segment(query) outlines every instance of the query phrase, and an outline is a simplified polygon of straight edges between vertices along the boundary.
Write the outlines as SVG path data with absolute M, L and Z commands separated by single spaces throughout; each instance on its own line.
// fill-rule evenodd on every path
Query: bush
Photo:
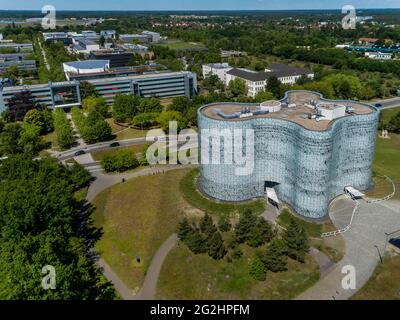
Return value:
M 266 273 L 267 271 L 263 262 L 259 256 L 260 255 L 256 255 L 253 259 L 252 263 L 251 264 L 249 273 L 255 280 L 260 281 L 264 281 L 266 278 Z
M 125 150 L 121 150 L 115 155 L 107 155 L 102 159 L 101 164 L 106 172 L 123 172 L 138 167 L 140 164 L 133 152 Z

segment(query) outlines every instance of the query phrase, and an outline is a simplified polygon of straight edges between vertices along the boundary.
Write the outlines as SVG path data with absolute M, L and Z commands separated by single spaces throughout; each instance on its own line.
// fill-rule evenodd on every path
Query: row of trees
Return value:
M 94 245 L 101 235 L 101 230 L 94 227 L 90 218 L 90 212 L 83 211 L 82 206 L 75 198 L 74 192 L 88 184 L 91 176 L 78 164 L 68 168 L 58 163 L 56 159 L 46 158 L 35 160 L 26 155 L 16 155 L 2 161 L 0 168 L 0 238 L 0 299 L 11 300 L 26 300 L 37 299 L 86 300 L 113 299 L 115 295 L 113 287 L 104 277 L 95 262 L 96 257 L 93 252 Z M 41 285 L 45 275 L 41 270 L 46 266 L 52 266 L 55 270 L 55 289 L 46 289 Z
M 210 215 L 206 213 L 201 219 L 199 224 L 191 223 L 186 217 L 178 224 L 178 238 L 195 254 L 207 253 L 211 257 L 216 260 L 223 259 L 226 255 L 229 262 L 240 258 L 243 254 L 240 248 L 240 244 L 245 244 L 253 248 L 258 248 L 266 244 L 270 244 L 266 248 L 261 251 L 257 251 L 250 265 L 249 273 L 257 280 L 261 281 L 265 280 L 267 271 L 276 272 L 286 271 L 288 267 L 288 257 L 303 263 L 309 250 L 309 242 L 308 237 L 304 229 L 296 218 L 292 218 L 286 230 L 281 234 L 272 228 L 272 225 L 262 217 L 258 217 L 250 210 L 245 210 L 231 233 L 232 225 L 226 217 L 220 218 L 217 229 Z M 231 240 L 225 243 L 221 234 L 228 232 L 231 234 Z
M 73 145 L 74 139 L 73 132 L 70 121 L 67 118 L 67 116 L 65 112 L 61 109 L 56 109 L 53 113 L 54 121 L 54 125 L 55 131 L 57 138 L 57 143 L 61 149 L 68 149 Z
M 74 107 L 71 111 L 72 117 L 75 124 L 80 135 L 85 142 L 91 144 L 98 142 L 110 140 L 112 137 L 112 129 L 101 114 L 97 111 L 93 111 L 89 112 L 86 116 L 80 108 Z

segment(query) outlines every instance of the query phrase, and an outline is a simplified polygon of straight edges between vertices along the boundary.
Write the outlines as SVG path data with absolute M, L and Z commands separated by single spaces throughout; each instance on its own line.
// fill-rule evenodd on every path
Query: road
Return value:
M 371 102 L 370 103 L 374 105 L 377 104 L 381 104 L 382 106 L 382 107 L 378 109 L 382 110 L 385 109 L 389 109 L 400 106 L 400 97 L 397 97 L 393 98 L 382 100 Z

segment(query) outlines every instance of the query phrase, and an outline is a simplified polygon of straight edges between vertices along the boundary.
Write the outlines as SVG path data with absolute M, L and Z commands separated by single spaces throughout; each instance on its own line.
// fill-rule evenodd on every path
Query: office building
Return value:
M 303 217 L 315 219 L 323 218 L 327 215 L 330 202 L 336 197 L 344 193 L 345 188 L 350 187 L 361 191 L 368 190 L 372 185 L 372 168 L 379 115 L 379 110 L 372 106 L 360 102 L 326 100 L 318 93 L 306 91 L 289 91 L 281 101 L 269 101 L 259 104 L 215 103 L 204 106 L 198 110 L 198 121 L 202 154 L 218 152 L 224 157 L 221 163 L 201 158 L 199 185 L 200 190 L 209 197 L 223 201 L 237 202 L 249 200 L 260 197 L 266 197 L 272 203 L 279 206 L 283 202 Z M 241 155 L 249 150 L 255 152 L 252 167 L 246 174 L 238 173 L 238 164 L 229 160 L 229 154 L 233 153 L 232 149 L 226 149 L 229 144 L 209 142 L 206 136 L 207 130 L 213 130 L 218 134 L 225 132 L 231 133 L 239 129 L 243 130 L 240 140 L 235 146 L 243 144 L 243 149 L 236 152 Z M 254 143 L 246 135 L 246 129 L 253 133 Z

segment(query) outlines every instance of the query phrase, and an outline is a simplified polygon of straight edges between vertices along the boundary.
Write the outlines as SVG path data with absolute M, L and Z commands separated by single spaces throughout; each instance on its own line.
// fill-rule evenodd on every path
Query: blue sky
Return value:
M 400 0 L 349 0 L 345 1 L 339 0 L 44 0 L 46 1 L 38 0 L 0 0 L 0 10 L 40 10 L 42 6 L 49 4 L 53 5 L 59 10 L 260 10 L 283 9 L 339 9 L 346 4 L 350 4 L 358 8 L 400 8 Z

